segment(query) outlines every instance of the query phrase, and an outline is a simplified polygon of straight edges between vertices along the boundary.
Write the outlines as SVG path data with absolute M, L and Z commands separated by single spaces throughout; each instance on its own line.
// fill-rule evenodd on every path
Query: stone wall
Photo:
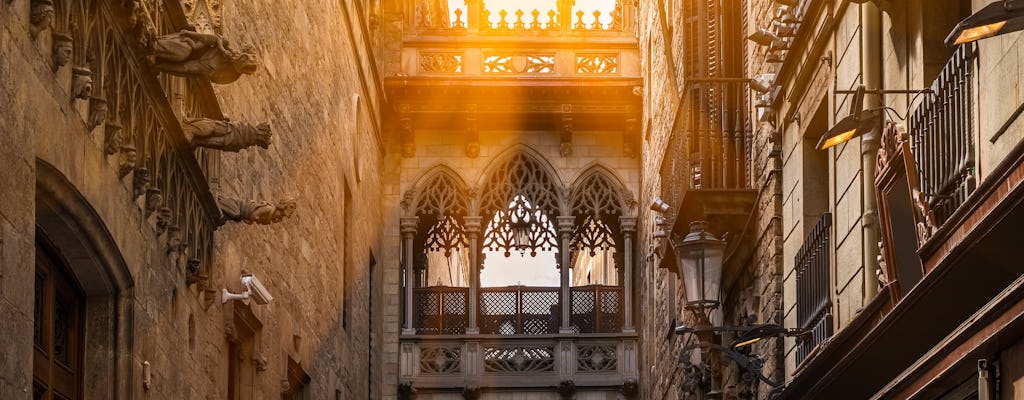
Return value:
M 305 393 L 310 398 L 370 398 L 373 394 L 371 371 L 381 372 L 380 361 L 370 357 L 373 335 L 370 314 L 381 277 L 374 260 L 381 260 L 381 168 L 383 158 L 378 83 L 369 40 L 369 12 L 378 8 L 365 2 L 307 2 L 285 5 L 270 1 L 222 3 L 222 33 L 236 45 L 253 44 L 263 63 L 255 74 L 215 88 L 224 114 L 234 120 L 271 123 L 274 135 L 269 150 L 255 148 L 220 155 L 220 165 L 210 177 L 210 189 L 244 199 L 265 200 L 297 199 L 296 213 L 282 222 L 267 226 L 229 222 L 216 232 L 210 274 L 208 294 L 184 283 L 184 276 L 167 253 L 165 239 L 153 234 L 153 225 L 131 199 L 131 179 L 117 179 L 117 158 L 104 156 L 102 128 L 90 133 L 86 131 L 87 102 L 70 102 L 70 67 L 51 71 L 49 30 L 33 40 L 28 33 L 29 0 L 0 3 L 0 134 L 0 162 L 8 166 L 0 172 L 0 308 L 6 349 L 0 363 L 0 398 L 30 398 L 32 384 L 32 303 L 35 238 L 35 187 L 41 164 L 50 165 L 88 204 L 90 211 L 70 218 L 96 217 L 120 253 L 134 286 L 112 299 L 121 310 L 105 324 L 124 324 L 129 342 L 109 351 L 124 375 L 112 376 L 111 371 L 91 370 L 85 393 L 132 392 L 132 398 L 175 399 L 227 399 L 228 378 L 230 306 L 221 306 L 220 288 L 239 293 L 241 271 L 255 274 L 275 298 L 270 304 L 249 306 L 262 326 L 256 333 L 246 364 L 250 375 L 241 378 L 242 398 L 278 397 L 287 376 L 289 358 L 299 362 L 311 378 Z M 86 342 L 90 344 L 103 322 L 88 322 Z M 89 294 L 88 307 L 100 307 L 106 299 Z M 153 376 L 148 388 L 143 387 L 144 362 Z

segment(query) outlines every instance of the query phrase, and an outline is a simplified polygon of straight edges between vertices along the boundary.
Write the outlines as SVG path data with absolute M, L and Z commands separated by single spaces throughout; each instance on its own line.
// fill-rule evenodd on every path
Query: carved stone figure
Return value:
M 417 396 L 417 390 L 410 381 L 404 381 L 399 383 L 397 390 L 398 398 L 400 400 L 414 400 Z
M 120 149 L 120 161 L 118 173 L 118 178 L 123 178 L 136 167 L 137 159 L 137 150 L 132 146 L 122 146 Z
M 248 123 L 204 118 L 185 122 L 182 127 L 185 134 L 193 146 L 210 148 L 233 152 L 237 152 L 242 149 L 253 146 L 265 148 L 269 146 L 272 134 L 269 124 L 264 123 L 254 126 Z
M 556 390 L 563 399 L 571 399 L 575 394 L 577 389 L 575 384 L 571 379 L 562 380 L 556 388 Z
M 190 285 L 201 282 L 203 279 L 200 269 L 200 260 L 196 258 L 190 258 L 186 264 L 186 284 Z
M 87 100 L 91 98 L 92 87 L 93 83 L 92 74 L 90 69 L 86 67 L 75 67 L 73 70 L 73 77 L 71 91 L 73 99 Z
M 148 186 L 150 182 L 150 178 L 148 169 L 143 167 L 138 167 L 133 172 L 133 199 L 137 199 L 145 193 Z
M 164 206 L 159 209 L 156 214 L 155 221 L 155 229 L 158 236 L 163 234 L 166 230 L 169 225 L 172 215 L 172 210 L 168 207 Z
M 221 217 L 223 222 L 229 221 L 242 222 L 250 224 L 255 223 L 263 225 L 268 225 L 272 223 L 279 222 L 285 218 L 291 216 L 295 210 L 296 204 L 294 200 L 284 200 L 277 203 L 276 205 L 265 201 L 245 200 L 221 196 L 217 196 L 217 201 L 222 215 Z
M 149 50 L 152 57 L 153 67 L 156 71 L 178 76 L 207 78 L 213 83 L 226 84 L 234 82 L 243 74 L 252 74 L 256 72 L 258 65 L 254 51 L 249 47 L 238 53 L 230 48 L 227 41 L 219 35 L 210 33 L 200 33 L 184 30 L 180 32 L 157 37 L 150 43 Z
M 116 154 L 120 149 L 123 143 L 123 141 L 121 133 L 122 129 L 121 125 L 115 122 L 112 122 L 105 125 L 105 153 L 108 155 Z
M 157 211 L 163 203 L 163 199 L 162 194 L 160 189 L 156 188 L 150 188 L 146 190 L 145 207 L 146 215 L 148 216 L 153 213 Z
M 90 103 L 88 124 L 88 128 L 90 132 L 100 125 L 104 123 L 106 120 L 108 112 L 108 105 L 105 99 L 98 97 L 90 97 Z
M 73 54 L 73 37 L 64 33 L 52 33 L 52 56 L 53 70 L 56 71 L 70 62 Z
M 29 31 L 33 39 L 36 38 L 40 32 L 50 27 L 55 12 L 52 0 L 31 0 L 30 17 L 30 24 Z

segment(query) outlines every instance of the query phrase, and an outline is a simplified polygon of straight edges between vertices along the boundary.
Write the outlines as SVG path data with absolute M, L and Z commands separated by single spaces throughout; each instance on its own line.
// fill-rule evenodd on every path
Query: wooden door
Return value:
M 65 267 L 57 263 L 46 251 L 37 250 L 34 295 L 34 319 L 33 398 L 45 400 L 76 400 L 81 398 L 81 378 L 84 299 Z

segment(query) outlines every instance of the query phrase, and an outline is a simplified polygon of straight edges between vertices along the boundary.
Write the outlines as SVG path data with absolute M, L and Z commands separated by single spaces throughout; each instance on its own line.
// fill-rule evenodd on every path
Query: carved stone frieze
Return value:
M 30 21 L 29 31 L 33 39 L 36 38 L 39 33 L 46 29 L 50 28 L 55 12 L 54 6 L 52 0 L 32 0 L 30 8 Z
M 183 122 L 182 127 L 183 131 L 193 147 L 203 147 L 232 152 L 237 152 L 242 149 L 253 146 L 257 146 L 267 149 L 271 141 L 272 132 L 269 125 L 264 123 L 254 126 L 245 122 L 220 120 L 204 118 Z
M 217 201 L 221 211 L 221 216 L 222 222 L 232 221 L 237 222 L 244 222 L 250 224 L 254 223 L 264 225 L 279 222 L 293 214 L 297 203 L 293 200 L 286 200 L 280 201 L 275 204 L 263 201 L 245 200 L 217 195 Z
M 68 64 L 72 59 L 74 46 L 73 45 L 73 39 L 71 35 L 64 33 L 51 32 L 52 42 L 52 52 L 51 56 L 52 62 L 52 69 L 55 71 Z
M 253 48 L 247 47 L 241 51 L 233 50 L 221 35 L 210 33 L 201 33 L 184 30 L 179 32 L 165 35 L 156 38 L 149 43 L 148 50 L 153 70 L 177 76 L 203 78 L 219 84 L 227 84 L 235 81 L 244 74 L 254 74 L 259 65 Z

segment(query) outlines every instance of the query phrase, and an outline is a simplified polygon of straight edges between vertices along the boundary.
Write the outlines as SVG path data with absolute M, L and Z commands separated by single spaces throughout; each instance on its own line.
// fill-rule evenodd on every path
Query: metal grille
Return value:
M 622 288 L 614 286 L 590 285 L 571 288 L 571 309 L 570 324 L 578 333 L 612 333 L 621 331 L 622 321 Z
M 795 260 L 795 264 L 797 271 L 797 315 L 799 327 L 805 329 L 811 329 L 813 333 L 812 337 L 798 342 L 797 347 L 797 363 L 803 361 L 810 353 L 815 348 L 831 336 L 833 332 L 831 317 L 830 280 L 829 276 L 830 266 L 830 230 L 832 222 L 831 213 L 824 213 L 814 227 L 797 254 Z
M 976 54 L 973 45 L 959 46 L 931 86 L 936 95 L 926 98 L 908 119 L 913 138 L 915 160 L 918 166 L 921 189 L 927 198 L 929 207 L 934 214 L 936 224 L 941 226 L 976 188 L 974 149 L 972 138 L 973 123 L 971 78 L 973 74 L 973 65 Z
M 468 288 L 456 287 L 427 287 L 425 288 L 414 288 L 414 302 L 418 311 L 415 315 L 415 326 L 418 334 L 463 334 L 468 323 L 467 315 L 468 301 Z
M 511 286 L 499 288 L 480 288 L 479 318 L 480 332 L 486 334 L 494 334 L 511 335 L 524 334 L 528 335 L 556 333 L 561 323 L 560 302 L 559 288 Z

